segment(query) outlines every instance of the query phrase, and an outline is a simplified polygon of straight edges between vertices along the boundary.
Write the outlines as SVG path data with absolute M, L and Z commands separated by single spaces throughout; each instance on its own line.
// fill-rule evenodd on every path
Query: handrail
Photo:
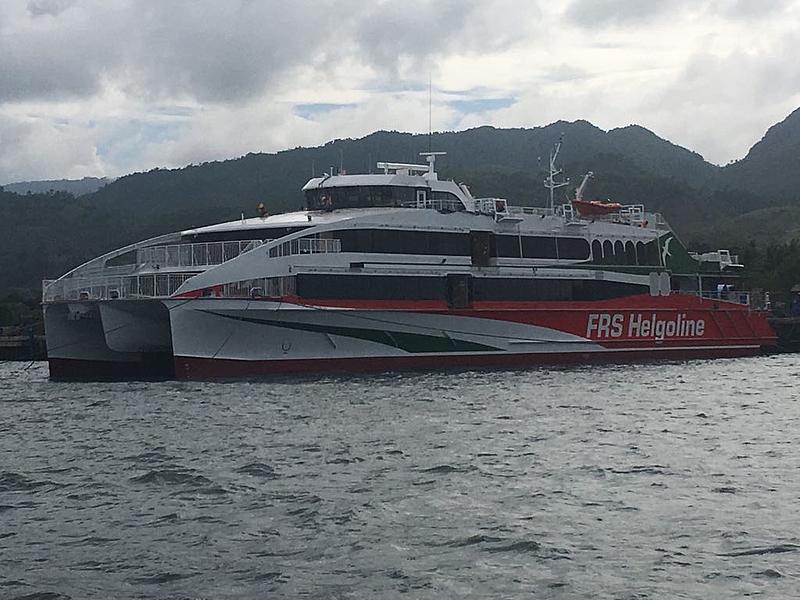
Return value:
M 701 291 L 688 291 L 676 290 L 674 293 L 686 294 L 696 296 L 700 298 L 725 301 L 747 306 L 752 306 L 752 299 L 751 292 L 738 290 L 718 291 L 705 290 Z
M 199 273 L 203 268 L 223 263 L 262 245 L 271 240 L 241 240 L 225 242 L 207 242 L 183 244 L 165 244 L 136 248 L 136 264 L 89 269 L 57 280 L 43 280 L 42 301 L 167 297 L 173 294 L 185 281 Z M 162 269 L 167 272 L 149 273 L 144 271 Z M 168 269 L 182 269 L 177 272 L 169 272 Z
M 187 280 L 199 273 L 197 272 L 149 273 L 120 276 L 74 277 L 53 282 L 49 285 L 44 285 L 43 301 L 75 300 L 120 299 L 131 299 L 169 297 Z
M 284 242 L 269 249 L 269 257 L 274 258 L 288 256 L 307 254 L 336 253 L 341 252 L 341 240 L 332 238 L 299 238 Z
M 425 200 L 402 202 L 399 206 L 403 208 L 433 209 L 435 210 L 451 212 L 456 212 L 465 210 L 463 202 L 459 200 L 447 199 L 427 199 Z
M 137 265 L 148 266 L 155 268 L 172 268 L 210 266 L 221 264 L 272 240 L 240 240 L 238 241 L 190 243 L 186 244 L 172 244 L 146 247 L 137 249 Z

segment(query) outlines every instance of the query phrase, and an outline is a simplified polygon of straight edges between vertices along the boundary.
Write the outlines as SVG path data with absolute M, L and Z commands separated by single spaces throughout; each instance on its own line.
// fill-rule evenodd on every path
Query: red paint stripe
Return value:
M 512 368 L 535 365 L 547 365 L 589 363 L 612 363 L 657 360 L 680 360 L 698 358 L 729 358 L 758 355 L 761 350 L 757 347 L 683 347 L 685 348 L 641 349 L 607 352 L 543 353 L 512 354 L 506 353 L 488 354 L 382 357 L 323 359 L 291 359 L 256 361 L 200 358 L 175 356 L 175 376 L 180 379 L 201 379 L 252 377 L 277 374 L 320 373 L 351 373 L 414 370 L 435 370 L 451 368 Z

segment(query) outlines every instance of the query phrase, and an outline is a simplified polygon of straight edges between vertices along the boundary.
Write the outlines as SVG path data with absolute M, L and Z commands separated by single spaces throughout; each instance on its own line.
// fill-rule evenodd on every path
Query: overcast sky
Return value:
M 428 130 L 428 86 L 432 80 L 433 130 L 459 130 L 485 124 L 501 127 L 531 127 L 562 119 L 585 119 L 605 129 L 636 123 L 721 165 L 742 157 L 767 129 L 800 105 L 800 0 L 435 0 L 1 0 L 0 5 L 0 184 L 20 180 L 126 174 L 159 166 L 173 167 L 256 152 L 320 144 L 335 138 L 362 136 L 380 128 L 417 132 Z

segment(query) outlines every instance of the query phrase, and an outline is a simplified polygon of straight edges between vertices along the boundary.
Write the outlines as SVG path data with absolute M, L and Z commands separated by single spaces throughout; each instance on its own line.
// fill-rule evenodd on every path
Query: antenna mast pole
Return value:
M 543 185 L 549 190 L 550 209 L 554 212 L 555 203 L 554 194 L 554 190 L 569 185 L 569 179 L 561 181 L 556 181 L 556 177 L 562 173 L 562 169 L 557 169 L 556 162 L 562 144 L 563 136 L 561 136 L 553 149 L 550 153 L 549 162 L 549 174 Z
M 429 74 L 429 123 L 428 146 L 428 153 L 432 153 L 432 76 L 433 75 Z

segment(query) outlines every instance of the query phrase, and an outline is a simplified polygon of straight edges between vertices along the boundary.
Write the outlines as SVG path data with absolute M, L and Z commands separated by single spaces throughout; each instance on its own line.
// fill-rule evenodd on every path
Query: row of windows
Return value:
M 278 298 L 290 295 L 295 295 L 296 291 L 295 287 L 296 281 L 295 276 L 280 276 L 282 277 L 262 278 L 240 281 L 223 285 L 223 296 L 228 297 L 244 297 L 257 298 L 261 297 Z
M 461 233 L 374 229 L 355 229 L 330 232 L 323 235 L 341 240 L 341 252 L 457 256 L 469 256 L 475 253 L 474 243 L 469 234 Z M 478 236 L 480 243 L 489 244 L 485 250 L 490 258 L 521 258 L 586 260 L 590 259 L 590 247 L 588 241 L 582 238 L 540 236 L 496 235 L 491 232 L 472 232 L 472 236 Z M 597 264 L 638 265 L 658 266 L 660 257 L 657 242 L 639 243 L 606 240 L 602 243 L 596 239 L 591 246 L 591 255 Z M 184 237 L 183 242 L 225 241 L 261 239 L 277 239 L 304 229 L 304 227 L 282 227 L 196 234 Z M 128 264 L 120 257 L 120 264 Z
M 490 232 L 457 233 L 392 230 L 357 229 L 333 232 L 331 235 L 341 240 L 341 252 L 454 256 L 469 256 L 476 253 L 475 244 L 483 244 L 489 257 L 538 258 L 581 260 L 589 260 L 589 245 L 586 239 L 559 237 L 495 235 Z
M 491 251 L 492 256 L 514 258 L 541 258 L 583 260 L 589 259 L 589 244 L 585 239 L 576 238 L 533 236 L 498 235 L 492 237 L 490 241 L 493 245 Z
M 660 265 L 660 254 L 657 241 L 653 240 L 647 243 L 639 242 L 635 244 L 630 240 L 624 243 L 619 240 L 613 242 L 609 240 L 602 241 L 594 240 L 592 244 L 592 254 L 595 262 L 599 264 L 622 265 L 635 265 L 656 266 Z
M 418 231 L 396 230 L 355 229 L 333 232 L 332 235 L 341 241 L 341 252 L 348 252 L 392 254 L 407 254 L 453 256 L 470 256 L 470 250 L 469 235 L 460 233 L 439 232 L 435 233 Z
M 598 280 L 532 279 L 518 278 L 467 278 L 463 281 L 455 281 L 453 276 L 330 275 L 297 274 L 296 291 L 299 297 L 311 299 L 339 299 L 384 300 L 400 299 L 415 300 L 449 300 L 454 293 L 468 293 L 469 298 L 478 301 L 564 301 L 577 300 L 582 301 L 601 300 L 648 293 L 648 286 Z M 468 292 L 462 291 L 464 286 L 468 287 Z
M 330 210 L 346 208 L 391 207 L 411 204 L 416 201 L 416 188 L 397 186 L 354 186 L 348 187 L 317 188 L 305 191 L 308 210 Z
M 437 207 L 429 201 L 443 201 L 450 210 L 463 210 L 464 208 L 458 197 L 450 192 L 401 186 L 359 186 L 324 188 L 311 189 L 306 191 L 306 202 L 309 210 L 331 210 L 345 208 L 420 206 Z

